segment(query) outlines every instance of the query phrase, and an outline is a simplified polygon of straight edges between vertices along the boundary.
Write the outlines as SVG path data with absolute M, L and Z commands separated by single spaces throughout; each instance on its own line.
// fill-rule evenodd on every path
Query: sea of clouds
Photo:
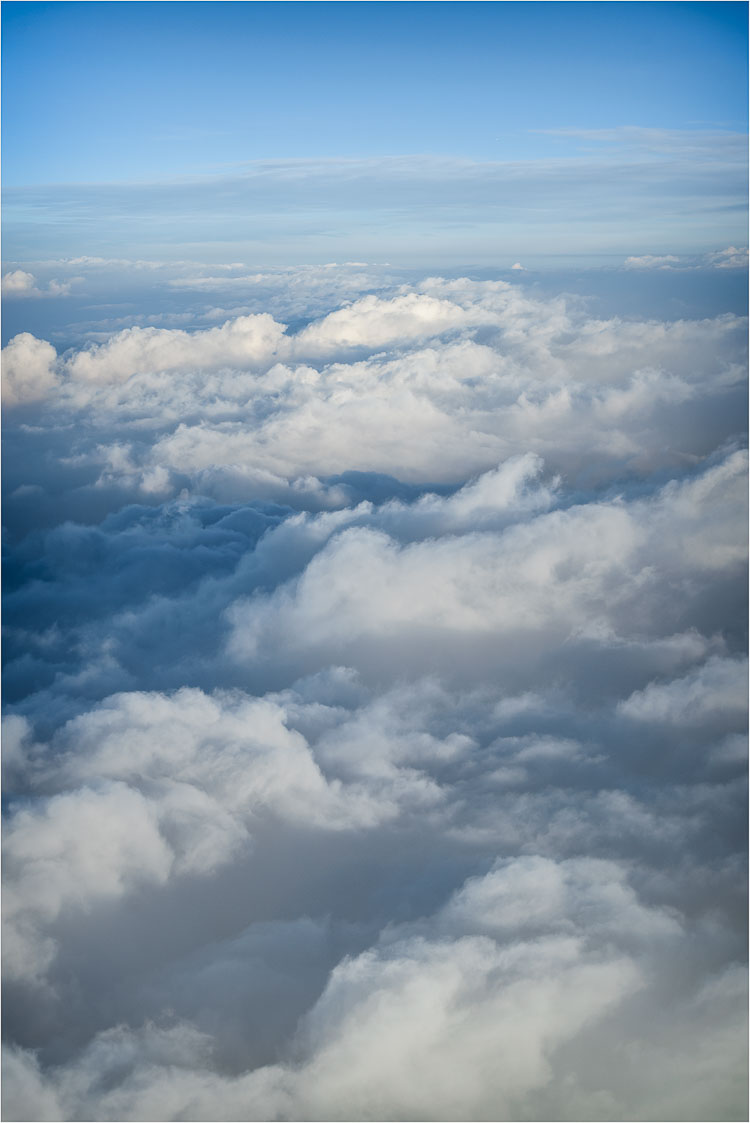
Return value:
M 500 280 L 374 278 L 362 266 L 252 277 L 232 267 L 170 283 L 205 300 L 261 292 L 266 309 L 236 314 L 204 307 L 202 324 L 113 324 L 68 348 L 23 330 L 3 350 L 5 528 L 5 1119 L 23 1120 L 722 1120 L 746 1118 L 745 830 L 746 320 L 728 312 L 703 318 L 597 317 L 585 300 Z M 43 282 L 21 269 L 8 291 L 68 298 L 69 280 Z

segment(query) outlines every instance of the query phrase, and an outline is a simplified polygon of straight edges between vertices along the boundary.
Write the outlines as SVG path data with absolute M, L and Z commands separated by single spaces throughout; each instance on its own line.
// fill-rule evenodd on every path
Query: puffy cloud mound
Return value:
M 71 283 L 50 279 L 45 290 L 39 288 L 35 277 L 32 273 L 19 269 L 8 271 L 2 278 L 2 296 L 14 298 L 22 297 L 53 297 L 70 295 Z
M 132 328 L 124 330 L 105 343 L 73 355 L 68 364 L 68 371 L 73 378 L 91 382 L 114 383 L 125 381 L 136 373 L 175 370 L 185 366 L 204 368 L 235 364 L 243 367 L 266 361 L 274 354 L 284 329 L 270 315 L 240 317 L 221 326 L 192 334 L 178 329 Z
M 12 296 L 19 295 L 25 295 L 35 291 L 35 278 L 32 274 L 23 270 L 11 270 L 2 277 L 2 290 L 4 295 Z
M 259 310 L 201 329 L 132 327 L 66 352 L 24 332 L 4 349 L 5 427 L 5 1008 L 4 1115 L 17 1120 L 480 1119 L 740 1119 L 746 1116 L 745 974 L 746 456 L 743 447 L 745 325 L 734 316 L 664 321 L 595 318 L 580 299 L 544 298 L 504 282 L 435 278 L 366 291 L 366 274 L 288 277 L 295 303 L 332 304 L 289 326 Z
M 43 340 L 39 340 L 29 333 L 21 333 L 13 338 L 3 350 L 2 357 L 3 405 L 11 406 L 43 399 L 58 386 L 59 380 L 56 371 L 57 353 L 52 345 Z

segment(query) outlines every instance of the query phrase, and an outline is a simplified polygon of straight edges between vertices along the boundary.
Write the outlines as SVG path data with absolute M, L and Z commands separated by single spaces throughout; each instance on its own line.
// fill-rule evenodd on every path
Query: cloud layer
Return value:
M 6 416 L 5 923 L 5 1116 L 16 1119 L 743 1119 L 745 1106 L 744 893 L 746 654 L 743 607 L 746 586 L 745 323 L 736 316 L 640 320 L 594 317 L 585 301 L 497 282 L 436 277 L 369 290 L 365 267 L 296 277 L 293 298 L 308 313 L 292 324 L 269 311 L 249 311 L 199 327 L 129 325 L 87 345 L 60 349 L 26 331 L 3 350 Z
M 626 128 L 555 132 L 554 148 L 547 139 L 542 157 L 502 158 L 507 145 L 492 145 L 501 158 L 487 159 L 425 154 L 258 160 L 228 166 L 223 174 L 198 174 L 138 182 L 95 182 L 6 187 L 4 200 L 7 251 L 15 259 L 54 255 L 79 257 L 83 245 L 95 256 L 185 256 L 186 228 L 193 248 L 204 260 L 221 259 L 221 253 L 270 263 L 319 262 L 342 256 L 403 263 L 496 263 L 498 252 L 511 254 L 508 266 L 532 252 L 631 253 L 635 230 L 643 252 L 666 243 L 692 255 L 745 237 L 747 151 L 743 132 L 688 128 Z M 63 210 L 66 223 L 52 221 Z

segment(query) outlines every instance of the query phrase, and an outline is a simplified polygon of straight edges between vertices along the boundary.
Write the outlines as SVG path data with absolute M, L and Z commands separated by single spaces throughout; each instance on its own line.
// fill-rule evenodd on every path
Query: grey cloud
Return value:
M 310 659 L 364 660 L 369 673 L 386 674 L 386 666 L 407 671 L 426 659 L 441 673 L 451 675 L 449 651 L 476 643 L 483 654 L 476 659 L 489 673 L 512 658 L 514 675 L 524 659 L 537 666 L 551 644 L 575 644 L 577 638 L 600 638 L 605 645 L 617 638 L 646 637 L 687 626 L 690 609 L 674 600 L 678 588 L 684 597 L 691 582 L 695 596 L 707 573 L 725 571 L 728 580 L 742 572 L 745 539 L 736 535 L 735 512 L 744 483 L 744 458 L 738 455 L 705 476 L 656 496 L 652 502 L 590 504 L 525 519 L 500 535 L 481 533 L 455 534 L 401 547 L 378 528 L 342 527 L 294 583 L 232 607 L 230 648 L 239 658 L 273 665 L 277 659 L 296 659 L 301 674 Z M 711 522 L 716 536 L 705 544 L 697 529 Z M 462 493 L 442 502 L 449 510 L 460 507 Z M 366 588 L 351 575 L 368 572 Z M 738 493 L 733 498 L 729 483 L 733 474 Z
M 642 904 L 621 868 L 592 860 L 561 862 L 532 858 L 500 863 L 484 877 L 470 879 L 428 923 L 391 928 L 376 946 L 340 963 L 300 1029 L 293 1058 L 237 1075 L 220 1075 L 211 1069 L 210 1040 L 188 1023 L 106 1031 L 71 1065 L 41 1079 L 30 1056 L 15 1053 L 7 1067 L 29 1097 L 41 1105 L 85 1102 L 84 1111 L 104 1118 L 182 1117 L 187 1118 L 400 1118 L 426 1113 L 437 1118 L 515 1118 L 522 1104 L 563 1104 L 565 1116 L 600 1117 L 602 1105 L 609 1116 L 638 1114 L 643 1085 L 654 1082 L 654 1068 L 636 1051 L 621 1049 L 621 1080 L 616 1090 L 604 1090 L 581 1063 L 596 1037 L 607 1041 L 615 1031 L 627 1043 L 634 1013 L 659 1001 L 647 996 L 652 974 L 660 973 L 662 998 L 676 980 L 665 983 L 663 963 L 686 939 L 676 917 Z M 683 999 L 681 1034 L 665 1037 L 657 1015 L 658 1062 L 671 1075 L 668 1105 L 682 1114 L 697 1094 L 693 1111 L 717 1094 L 727 1104 L 725 1035 L 714 1021 L 706 1043 L 705 1014 L 728 1013 L 732 1027 L 741 1015 L 732 993 L 739 980 L 719 975 L 709 986 Z M 715 1050 L 716 1061 L 690 1075 L 679 1059 L 691 1032 Z
M 5 1115 L 16 1119 L 744 1118 L 745 730 L 746 457 L 743 450 L 745 323 L 733 315 L 665 321 L 596 316 L 585 302 L 495 282 L 437 277 L 376 285 L 352 269 L 299 273 L 290 301 L 310 315 L 293 325 L 260 308 L 199 329 L 126 327 L 99 343 L 59 349 L 27 332 L 6 347 L 5 620 Z
M 723 725 L 735 714 L 739 724 L 743 722 L 747 704 L 747 662 L 742 660 L 724 660 L 713 657 L 696 672 L 684 678 L 665 685 L 650 684 L 620 704 L 621 712 L 639 721 L 665 722 L 679 725 L 709 722 L 718 718 Z

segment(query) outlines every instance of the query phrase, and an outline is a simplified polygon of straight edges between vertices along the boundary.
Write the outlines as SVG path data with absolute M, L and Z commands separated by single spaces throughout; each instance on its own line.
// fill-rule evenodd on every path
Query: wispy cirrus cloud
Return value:
M 235 249 L 271 262 L 288 252 L 290 242 L 311 261 L 335 256 L 387 256 L 391 260 L 486 260 L 504 252 L 621 252 L 631 248 L 633 216 L 637 211 L 642 242 L 668 243 L 690 253 L 740 238 L 745 207 L 746 153 L 744 137 L 730 133 L 624 129 L 566 134 L 587 139 L 587 150 L 550 158 L 486 161 L 421 155 L 368 158 L 256 161 L 225 175 L 146 183 L 8 188 L 6 192 L 6 239 L 12 257 L 28 259 L 38 255 L 38 247 L 64 255 L 83 240 L 102 256 L 121 256 L 125 244 L 145 257 L 171 249 L 186 220 L 191 222 L 194 246 L 215 255 L 217 246 L 231 241 Z M 44 226 L 44 241 L 34 239 L 40 223 Z M 65 225 L 56 223 L 55 215 L 65 215 Z M 565 213 L 564 227 L 555 216 Z

